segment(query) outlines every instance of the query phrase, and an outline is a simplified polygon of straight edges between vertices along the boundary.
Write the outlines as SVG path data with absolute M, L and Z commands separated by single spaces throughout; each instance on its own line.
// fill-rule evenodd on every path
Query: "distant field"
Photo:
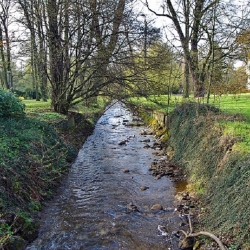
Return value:
M 245 153 L 249 153 L 250 151 L 250 97 L 250 93 L 243 93 L 245 94 L 229 95 L 215 96 L 211 96 L 209 103 L 219 108 L 224 112 L 230 114 L 239 114 L 245 117 L 245 121 L 231 121 L 223 120 L 219 122 L 224 125 L 225 128 L 224 133 L 229 135 L 238 137 L 240 139 L 236 146 L 239 150 Z M 136 104 L 139 105 L 167 113 L 167 111 L 170 112 L 179 104 L 183 102 L 193 102 L 198 100 L 202 103 L 206 103 L 206 98 L 196 99 L 198 98 L 191 98 L 183 100 L 182 96 L 176 95 L 171 96 L 168 106 L 168 98 L 166 94 L 161 96 L 152 96 L 148 98 L 131 98 L 131 101 Z
M 51 123 L 56 123 L 61 121 L 62 120 L 67 119 L 67 115 L 64 115 L 56 113 L 51 106 L 51 99 L 46 102 L 42 101 L 30 100 L 23 100 L 26 106 L 25 110 L 27 115 L 27 116 Z M 95 115 L 100 113 L 106 105 L 107 101 L 103 98 L 102 97 L 98 98 L 91 104 L 87 105 L 79 104 L 69 111 L 73 111 L 81 113 L 86 116 L 85 117 L 85 118 L 90 120 L 91 123 L 92 121 L 93 123 L 92 118 L 94 119 Z
M 250 93 L 243 93 L 245 94 L 231 95 L 233 94 L 228 95 L 216 96 L 211 96 L 209 103 L 219 108 L 223 111 L 233 114 L 238 113 L 244 115 L 250 122 Z M 156 109 L 163 112 L 169 111 L 173 110 L 177 105 L 183 102 L 189 102 L 197 101 L 198 99 L 192 97 L 188 99 L 183 100 L 182 96 L 178 95 L 171 95 L 169 102 L 170 105 L 168 106 L 168 95 L 162 95 L 160 96 L 151 96 L 147 99 L 143 97 L 139 98 L 131 98 L 132 102 L 141 105 L 145 106 L 149 108 Z M 206 98 L 201 98 L 199 101 L 202 103 L 206 103 Z
M 233 114 L 238 113 L 244 115 L 250 122 L 250 93 L 243 93 L 245 94 L 231 95 L 233 94 L 228 95 L 216 96 L 211 96 L 209 103 L 219 108 L 223 111 Z M 147 98 L 142 97 L 138 98 L 131 98 L 131 101 L 136 104 L 144 106 L 164 112 L 170 111 L 174 109 L 177 105 L 184 101 L 186 102 L 193 101 L 197 101 L 197 99 L 191 97 L 191 98 L 183 100 L 182 96 L 178 95 L 173 95 L 170 97 L 169 106 L 168 105 L 168 99 L 167 95 L 162 95 L 160 96 L 151 96 Z M 44 109 L 48 111 L 51 107 L 51 101 L 46 102 L 33 100 L 24 100 L 23 102 L 25 103 L 27 112 L 31 112 L 37 110 L 37 109 L 42 110 Z M 83 111 L 88 112 L 95 107 L 89 107 L 87 108 L 83 106 L 78 110 L 81 112 Z M 198 100 L 203 103 L 206 103 L 206 98 Z M 100 104 L 97 106 L 102 106 L 102 103 Z
M 248 94 L 229 95 L 223 95 L 223 96 L 212 101 L 212 98 L 211 100 L 211 104 L 213 104 L 218 107 L 222 110 L 233 114 L 238 113 L 244 115 L 250 122 L 250 93 L 246 93 Z

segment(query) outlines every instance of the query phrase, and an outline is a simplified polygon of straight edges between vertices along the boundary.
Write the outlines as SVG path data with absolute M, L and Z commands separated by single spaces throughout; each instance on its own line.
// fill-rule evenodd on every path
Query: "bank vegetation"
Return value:
M 220 238 L 221 242 L 230 249 L 249 249 L 250 235 L 248 222 L 250 218 L 249 207 L 250 172 L 249 171 L 250 162 L 249 153 L 249 139 L 250 118 L 248 109 L 249 95 L 244 95 L 235 97 L 231 95 L 221 99 L 220 108 L 216 107 L 219 103 L 212 105 L 205 104 L 198 102 L 173 103 L 171 110 L 166 117 L 168 121 L 165 129 L 154 120 L 150 114 L 149 107 L 152 103 L 147 103 L 147 109 L 140 108 L 145 120 L 158 131 L 158 135 L 166 142 L 169 159 L 175 164 L 183 168 L 187 177 L 188 185 L 186 191 L 192 193 L 199 201 L 199 214 L 197 219 L 199 223 L 195 225 L 195 232 L 204 231 L 211 232 Z M 158 105 L 161 113 L 164 112 L 164 108 Z M 208 242 L 203 236 L 202 243 Z M 207 247 L 212 246 L 207 243 Z M 154 110 L 157 105 L 155 103 Z

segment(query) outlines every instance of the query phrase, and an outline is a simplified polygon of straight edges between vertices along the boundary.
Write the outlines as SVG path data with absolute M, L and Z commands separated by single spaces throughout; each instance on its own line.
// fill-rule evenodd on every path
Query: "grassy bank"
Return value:
M 42 208 L 43 201 L 51 198 L 74 160 L 79 149 L 88 135 L 92 132 L 95 123 L 102 112 L 105 102 L 101 101 L 98 104 L 80 107 L 78 111 L 71 111 L 68 116 L 58 114 L 50 110 L 50 102 L 38 102 L 29 100 L 24 101 L 26 105 L 25 116 L 16 117 L 16 116 L 0 117 L 0 153 L 1 157 L 0 162 L 1 169 L 0 180 L 0 248 L 7 249 L 24 249 L 27 242 L 33 240 L 37 234 L 38 225 L 34 219 L 34 215 Z
M 212 106 L 190 102 L 178 105 L 171 113 L 169 135 L 165 136 L 168 140 L 169 150 L 174 152 L 172 160 L 175 163 L 184 167 L 189 179 L 189 187 L 190 191 L 194 191 L 200 198 L 201 204 L 200 222 L 198 230 L 206 230 L 214 233 L 219 236 L 230 249 L 250 249 L 250 237 L 249 224 L 250 216 L 249 203 L 250 179 L 250 142 L 249 131 L 250 125 L 249 106 L 249 95 L 241 95 L 237 97 L 233 96 L 226 96 Z M 160 110 L 163 106 L 158 106 Z

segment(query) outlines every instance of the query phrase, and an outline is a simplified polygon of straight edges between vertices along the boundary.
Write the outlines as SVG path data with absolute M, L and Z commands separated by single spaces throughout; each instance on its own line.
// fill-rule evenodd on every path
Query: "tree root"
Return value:
M 214 240 L 218 245 L 220 248 L 220 250 L 226 250 L 226 249 L 223 244 L 218 237 L 217 237 L 213 234 L 205 231 L 201 231 L 196 233 L 193 233 L 193 229 L 190 216 L 191 215 L 187 214 L 188 218 L 190 232 L 189 234 L 184 231 L 185 230 L 180 230 L 181 233 L 185 236 L 184 240 L 186 240 L 188 238 L 192 238 L 192 237 L 194 238 L 201 235 L 207 236 Z

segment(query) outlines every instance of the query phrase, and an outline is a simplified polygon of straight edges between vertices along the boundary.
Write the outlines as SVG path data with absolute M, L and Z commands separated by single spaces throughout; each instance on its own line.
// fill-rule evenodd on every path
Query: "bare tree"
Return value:
M 12 82 L 11 61 L 11 50 L 10 46 L 9 27 L 9 18 L 11 5 L 11 1 L 9 0 L 1 0 L 0 3 L 0 51 L 1 55 L 2 63 L 3 82 L 6 88 L 9 89 L 14 86 L 11 86 Z M 5 47 L 6 49 L 3 48 Z
M 44 24 L 46 21 L 46 16 L 44 19 L 44 12 L 45 8 L 44 1 L 40 0 L 33 0 L 29 1 L 25 0 L 17 0 L 20 6 L 24 16 L 24 20 L 19 20 L 19 22 L 23 24 L 30 32 L 30 44 L 31 52 L 30 52 L 32 71 L 32 75 L 34 88 L 36 92 L 36 100 L 40 100 L 40 92 L 43 101 L 47 101 L 47 65 L 46 67 L 47 60 L 46 41 L 45 37 Z
M 219 0 L 210 1 L 202 0 L 197 1 L 187 0 L 181 0 L 181 8 L 176 6 L 179 6 L 178 1 L 174 2 L 171 0 L 165 0 L 162 9 L 162 13 L 158 13 L 151 8 L 147 0 L 146 0 L 146 4 L 149 10 L 158 16 L 162 16 L 170 19 L 173 23 L 176 30 L 177 31 L 182 48 L 183 49 L 185 66 L 186 84 L 188 83 L 187 76 L 188 69 L 191 74 L 193 82 L 195 86 L 195 96 L 198 97 L 204 96 L 205 90 L 204 86 L 204 82 L 201 81 L 199 73 L 198 42 L 199 44 L 202 27 L 202 19 L 205 15 Z M 186 86 L 185 96 L 188 96 L 188 86 Z
M 188 97 L 188 73 L 190 73 L 192 78 L 195 89 L 194 93 L 195 97 L 204 96 L 205 90 L 205 83 L 209 77 L 211 85 L 213 81 L 213 74 L 217 73 L 213 69 L 213 65 L 218 61 L 224 60 L 226 62 L 231 63 L 232 59 L 237 59 L 237 48 L 236 39 L 239 32 L 249 26 L 248 18 L 249 10 L 247 3 L 243 5 L 234 1 L 223 1 L 215 0 L 211 1 L 205 0 L 163 0 L 162 11 L 159 13 L 152 9 L 147 0 L 145 0 L 147 8 L 156 15 L 168 18 L 173 25 L 181 45 L 184 56 L 185 70 L 185 79 L 186 85 L 184 93 L 184 97 Z M 216 55 L 215 49 L 221 50 L 220 56 Z

